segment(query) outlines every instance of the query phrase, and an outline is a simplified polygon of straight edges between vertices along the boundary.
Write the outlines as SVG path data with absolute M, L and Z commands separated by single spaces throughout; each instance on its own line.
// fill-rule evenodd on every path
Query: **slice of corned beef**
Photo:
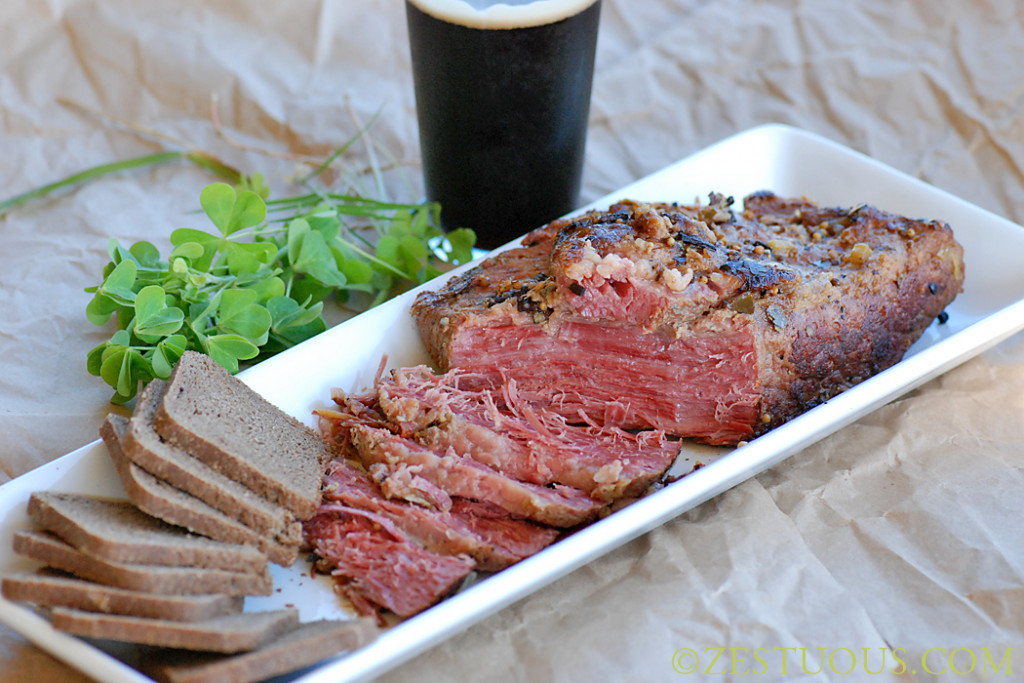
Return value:
M 518 479 L 540 485 L 559 483 L 586 491 L 592 497 L 606 502 L 639 495 L 671 465 L 679 450 L 678 442 L 666 439 L 662 431 L 648 430 L 635 433 L 596 424 L 572 424 L 563 416 L 543 404 L 532 404 L 520 397 L 515 380 L 504 382 L 497 391 L 482 388 L 473 390 L 464 388 L 465 374 L 456 369 L 440 376 L 422 366 L 395 370 L 378 386 L 379 406 L 392 430 L 441 453 L 450 450 Z
M 492 503 L 461 498 L 454 498 L 449 514 L 458 519 L 475 533 L 489 542 L 494 547 L 495 552 L 522 559 L 538 552 L 556 539 L 560 532 L 556 529 L 534 523 L 512 514 Z
M 473 559 L 464 555 L 445 555 L 432 552 L 413 542 L 386 517 L 342 505 L 321 505 L 315 516 L 303 524 L 306 542 L 319 558 L 317 568 L 335 577 L 337 587 L 362 615 L 379 615 L 381 607 L 403 617 L 414 615 L 432 605 L 452 591 L 475 568 Z
M 604 505 L 578 489 L 559 485 L 545 487 L 516 480 L 475 461 L 452 453 L 438 454 L 415 442 L 386 430 L 357 424 L 351 428 L 349 434 L 356 453 L 364 466 L 375 474 L 381 471 L 374 465 L 383 465 L 389 474 L 408 469 L 446 491 L 451 496 L 489 501 L 514 514 L 556 527 L 570 527 L 592 520 Z
M 330 462 L 325 479 L 323 497 L 325 505 L 339 504 L 373 513 L 388 519 L 411 538 L 430 551 L 446 555 L 468 554 L 476 560 L 478 570 L 497 571 L 535 553 L 555 540 L 559 534 L 558 530 L 515 517 L 495 506 L 476 504 L 457 498 L 450 501 L 451 509 L 446 512 L 399 500 L 388 500 L 367 474 L 340 458 Z

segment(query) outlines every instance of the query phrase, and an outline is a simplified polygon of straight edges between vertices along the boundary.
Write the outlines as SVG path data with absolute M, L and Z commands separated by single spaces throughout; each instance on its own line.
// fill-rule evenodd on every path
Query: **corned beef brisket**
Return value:
M 823 208 L 806 199 L 785 199 L 763 191 L 746 197 L 742 213 L 733 209 L 732 200 L 712 193 L 708 204 L 684 205 L 628 201 L 550 224 L 524 237 L 521 247 L 495 255 L 438 290 L 420 294 L 411 310 L 430 356 L 442 373 L 456 367 L 483 387 L 498 388 L 512 379 L 522 401 L 551 407 L 567 419 L 623 429 L 653 428 L 715 444 L 734 444 L 767 431 L 895 363 L 962 289 L 963 252 L 945 223 L 901 217 L 872 207 Z
M 681 437 L 725 446 L 753 438 L 901 360 L 904 353 L 962 289 L 963 252 L 944 223 L 903 218 L 871 207 L 822 208 L 805 199 L 782 199 L 764 191 L 746 198 L 742 213 L 733 209 L 732 200 L 712 193 L 708 205 L 651 204 L 628 201 L 540 228 L 524 238 L 522 246 L 495 255 L 437 290 L 420 294 L 411 311 L 438 372 L 427 367 L 395 368 L 361 396 L 335 391 L 336 408 L 319 410 L 321 432 L 345 454 L 329 467 L 319 514 L 304 526 L 307 542 L 359 611 L 410 615 L 440 600 L 474 570 L 496 571 L 539 551 L 565 533 L 644 493 L 661 480 L 678 453 Z

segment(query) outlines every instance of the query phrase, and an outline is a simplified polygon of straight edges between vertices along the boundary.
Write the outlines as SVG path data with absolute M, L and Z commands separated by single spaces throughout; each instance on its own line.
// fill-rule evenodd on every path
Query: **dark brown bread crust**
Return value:
M 679 423 L 622 424 L 630 428 L 653 427 L 718 443 L 731 443 L 765 432 L 899 361 L 907 350 L 962 289 L 963 253 L 946 223 L 902 217 L 871 207 L 825 208 L 805 199 L 783 199 L 764 191 L 745 198 L 745 211 L 733 211 L 731 199 L 713 194 L 707 205 L 648 204 L 626 200 L 601 211 L 555 222 L 524 237 L 523 247 L 500 253 L 433 292 L 421 293 L 411 309 L 425 345 L 439 371 L 459 368 L 515 378 L 521 390 L 543 395 L 544 384 L 562 381 L 552 368 L 579 364 L 576 373 L 601 374 L 601 360 L 558 341 L 562 330 L 574 325 L 616 327 L 646 336 L 650 349 L 687 339 L 722 339 L 723 345 L 752 344 L 753 385 L 740 387 L 760 398 L 746 428 L 690 434 Z M 558 357 L 514 359 L 519 370 L 506 365 L 516 352 L 505 347 L 490 365 L 488 358 L 513 328 L 554 340 L 544 348 Z M 622 378 L 623 385 L 643 385 L 643 377 Z M 707 390 L 694 381 L 691 398 Z M 601 419 L 597 407 L 587 411 L 590 419 Z M 729 400 L 722 394 L 710 400 Z

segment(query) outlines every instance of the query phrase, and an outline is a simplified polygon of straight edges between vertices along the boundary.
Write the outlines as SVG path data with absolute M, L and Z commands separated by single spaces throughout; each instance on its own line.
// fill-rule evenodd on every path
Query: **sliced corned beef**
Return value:
M 475 533 L 492 544 L 496 552 L 521 559 L 531 556 L 553 542 L 559 535 L 559 530 L 534 523 L 512 514 L 492 503 L 461 498 L 455 498 L 449 514 L 458 519 Z
M 458 499 L 450 500 L 451 510 L 443 511 L 400 500 L 388 500 L 368 475 L 342 459 L 336 459 L 330 463 L 325 479 L 323 497 L 325 505 L 339 504 L 373 513 L 388 519 L 412 539 L 430 551 L 448 555 L 468 554 L 476 560 L 478 570 L 497 571 L 538 551 L 556 539 L 558 530 L 515 517 L 495 506 Z
M 502 384 L 499 391 L 468 389 L 463 385 L 477 382 L 458 369 L 438 376 L 424 366 L 394 370 L 379 386 L 379 406 L 393 431 L 414 440 L 441 454 L 450 451 L 470 458 L 517 479 L 540 485 L 558 483 L 584 490 L 594 498 L 609 502 L 619 498 L 639 495 L 670 466 L 678 452 L 678 443 L 665 438 L 663 432 L 651 430 L 635 433 L 595 424 L 573 424 L 546 404 L 526 401 L 520 396 L 514 379 Z
M 306 541 L 319 557 L 318 568 L 335 576 L 337 589 L 346 596 L 361 614 L 378 616 L 382 607 L 401 617 L 411 616 L 427 608 L 452 591 L 474 568 L 474 559 L 464 555 L 446 555 L 432 552 L 411 541 L 398 527 L 385 517 L 343 505 L 321 505 L 316 515 L 303 524 Z
M 358 424 L 350 428 L 350 437 L 356 453 L 365 467 L 370 468 L 377 464 L 385 465 L 390 473 L 413 467 L 415 473 L 445 490 L 449 495 L 488 501 L 514 514 L 556 527 L 570 527 L 589 521 L 595 517 L 604 504 L 589 497 L 585 492 L 569 487 L 558 485 L 547 487 L 516 480 L 477 462 L 451 453 L 438 454 L 415 442 L 386 430 Z

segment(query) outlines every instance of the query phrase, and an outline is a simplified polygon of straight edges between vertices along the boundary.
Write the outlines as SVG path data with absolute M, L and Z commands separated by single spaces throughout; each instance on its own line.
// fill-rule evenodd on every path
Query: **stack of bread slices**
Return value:
M 39 528 L 16 533 L 14 551 L 44 564 L 43 570 L 3 578 L 3 597 L 48 608 L 55 629 L 83 636 L 171 648 L 176 659 L 156 658 L 155 676 L 168 681 L 255 681 L 299 668 L 370 641 L 377 627 L 363 620 L 301 623 L 294 608 L 243 613 L 245 595 L 269 595 L 274 587 L 268 563 L 290 566 L 297 558 L 302 542 L 301 523 L 316 512 L 324 470 L 335 452 L 319 434 L 273 406 L 205 355 L 187 351 L 167 381 L 153 380 L 140 395 L 131 419 L 109 415 L 100 431 L 124 488 L 128 501 L 49 491 L 32 494 L 27 512 Z

